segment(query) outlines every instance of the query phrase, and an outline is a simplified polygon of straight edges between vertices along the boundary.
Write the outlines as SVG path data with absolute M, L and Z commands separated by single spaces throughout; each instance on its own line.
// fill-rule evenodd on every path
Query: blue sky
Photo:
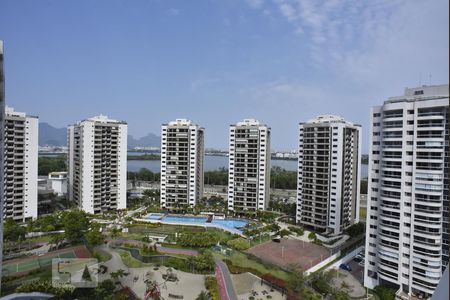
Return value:
M 311 119 L 320 114 L 337 114 L 363 126 L 364 151 L 367 151 L 369 112 L 370 106 L 379 105 L 388 97 L 402 94 L 405 88 L 425 84 L 448 83 L 449 21 L 447 0 L 377 0 L 371 1 L 349 0 L 211 0 L 199 1 L 116 0 L 76 1 L 52 0 L 0 0 L 0 37 L 5 43 L 6 104 L 33 115 L 38 115 L 41 121 L 60 127 L 102 113 L 116 119 L 127 120 L 130 134 L 139 137 L 150 132 L 159 134 L 161 124 L 177 118 L 189 118 L 206 128 L 206 147 L 227 148 L 228 125 L 245 118 L 257 118 L 272 127 L 272 149 L 296 149 L 298 123 Z

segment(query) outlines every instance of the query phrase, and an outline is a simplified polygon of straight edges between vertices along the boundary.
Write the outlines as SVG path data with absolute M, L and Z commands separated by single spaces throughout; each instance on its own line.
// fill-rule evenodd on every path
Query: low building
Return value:
M 48 176 L 48 181 L 49 179 L 50 186 L 54 193 L 59 196 L 63 196 L 67 194 L 67 180 L 68 182 L 67 172 L 50 172 Z

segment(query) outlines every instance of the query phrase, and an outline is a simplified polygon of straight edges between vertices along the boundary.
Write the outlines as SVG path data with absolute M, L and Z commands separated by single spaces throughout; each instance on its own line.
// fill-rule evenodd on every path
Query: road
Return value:
M 231 276 L 229 271 L 227 265 L 218 258 L 215 258 L 216 267 L 215 269 L 216 277 L 218 282 L 221 298 L 223 300 L 238 300 L 235 290 L 233 286 Z

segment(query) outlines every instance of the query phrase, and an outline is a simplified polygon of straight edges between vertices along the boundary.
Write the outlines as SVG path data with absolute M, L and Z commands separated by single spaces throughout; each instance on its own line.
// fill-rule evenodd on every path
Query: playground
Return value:
M 288 268 L 293 266 L 302 268 L 305 271 L 330 256 L 330 252 L 325 247 L 299 240 L 293 239 L 281 239 L 280 242 L 269 241 L 251 248 L 245 251 L 256 256 L 264 261 L 277 265 L 283 268 Z
M 5 276 L 14 276 L 22 274 L 38 269 L 42 268 L 51 267 L 53 259 L 60 258 L 90 258 L 92 257 L 88 249 L 83 245 L 64 249 L 56 251 L 43 255 L 36 255 L 24 257 L 6 261 L 3 262 L 3 269 L 2 274 Z
M 121 278 L 120 281 L 123 286 L 128 286 L 135 294 L 143 299 L 154 299 L 153 296 L 158 294 L 164 299 L 195 299 L 202 290 L 206 291 L 204 275 L 188 273 L 161 266 L 157 267 L 149 264 L 144 267 L 136 268 L 127 267 L 123 262 L 121 256 L 115 251 L 105 246 L 99 247 L 112 255 L 111 259 L 103 263 L 108 269 L 107 274 L 99 274 L 99 282 L 110 278 L 110 273 L 117 270 L 122 269 L 126 271 L 127 275 Z

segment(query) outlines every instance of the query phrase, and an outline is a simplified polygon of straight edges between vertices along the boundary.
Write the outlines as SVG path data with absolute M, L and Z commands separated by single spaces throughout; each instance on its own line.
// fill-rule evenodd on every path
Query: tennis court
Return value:
M 33 256 L 11 260 L 3 263 L 3 276 L 10 276 L 28 272 L 37 269 L 41 268 L 50 267 L 53 259 L 60 258 L 90 258 L 91 256 L 89 250 L 84 246 L 78 246 L 60 250 L 43 255 L 39 256 Z

